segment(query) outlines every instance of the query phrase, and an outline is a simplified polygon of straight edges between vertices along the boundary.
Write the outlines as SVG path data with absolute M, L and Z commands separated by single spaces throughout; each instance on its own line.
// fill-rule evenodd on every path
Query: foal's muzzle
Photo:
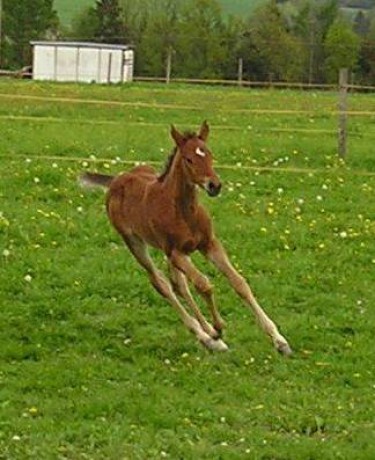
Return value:
M 211 180 L 206 183 L 205 188 L 209 196 L 213 197 L 217 196 L 220 192 L 222 186 L 220 182 L 218 181 L 211 181 Z

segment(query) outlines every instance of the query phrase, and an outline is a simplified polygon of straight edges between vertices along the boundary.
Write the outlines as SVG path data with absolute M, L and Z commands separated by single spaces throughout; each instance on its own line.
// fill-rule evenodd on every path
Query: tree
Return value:
M 179 32 L 176 47 L 175 67 L 176 71 L 180 76 L 198 78 L 219 78 L 223 76 L 220 70 L 220 64 L 226 59 L 227 53 L 227 49 L 223 40 L 223 35 L 225 28 L 222 17 L 221 8 L 217 0 L 191 0 L 184 4 L 181 13 L 181 18 L 179 24 Z
M 250 77 L 265 80 L 271 78 L 276 80 L 291 81 L 296 81 L 300 80 L 303 69 L 303 49 L 299 41 L 289 32 L 285 21 L 277 5 L 276 1 L 273 0 L 256 11 L 250 19 L 245 33 L 247 48 L 247 54 L 245 58 L 246 67 L 249 69 Z
M 80 41 L 95 41 L 95 34 L 99 27 L 97 15 L 95 9 L 92 7 L 87 7 L 82 10 L 73 20 L 70 34 L 69 38 Z
M 158 76 L 164 76 L 166 72 L 167 61 L 172 55 L 177 47 L 178 26 L 180 14 L 180 2 L 173 0 L 161 0 L 154 7 L 152 16 L 147 21 L 137 48 L 139 56 L 138 61 L 139 66 L 143 75 Z
M 304 79 L 310 82 L 320 82 L 325 80 L 324 53 L 324 43 L 327 32 L 338 16 L 339 12 L 338 0 L 317 0 L 313 2 L 305 0 L 300 2 L 295 16 L 290 20 L 293 33 L 299 40 L 304 50 L 300 58 L 304 60 Z
M 326 56 L 325 63 L 327 80 L 333 82 L 337 81 L 337 76 L 340 68 L 347 68 L 353 70 L 359 59 L 360 41 L 357 35 L 353 31 L 349 24 L 341 20 L 337 20 L 329 29 L 325 40 L 325 48 Z
M 354 30 L 359 36 L 364 37 L 366 36 L 369 30 L 370 24 L 370 22 L 366 15 L 364 14 L 362 10 L 360 10 L 356 15 L 354 19 Z
M 375 77 L 375 9 L 373 9 L 368 16 L 368 29 L 366 35 L 362 38 L 361 42 L 361 46 L 358 65 L 359 69 L 359 72 L 362 83 L 369 85 L 374 85 Z
M 53 8 L 53 0 L 3 0 L 3 37 L 2 42 L 4 45 L 2 60 L 3 65 L 10 68 L 18 68 L 31 63 L 31 52 L 30 41 L 56 36 L 58 25 L 58 20 L 57 15 Z
M 121 16 L 122 13 L 119 4 L 119 0 L 97 0 L 96 5 L 94 9 L 96 18 L 95 24 L 96 28 L 94 32 L 94 37 L 101 42 L 108 43 L 123 43 L 127 40 L 124 35 L 124 25 Z

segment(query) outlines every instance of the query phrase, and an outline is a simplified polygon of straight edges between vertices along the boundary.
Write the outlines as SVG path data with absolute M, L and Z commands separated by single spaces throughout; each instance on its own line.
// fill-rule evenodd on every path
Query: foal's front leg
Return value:
M 163 273 L 156 269 L 152 260 L 149 255 L 146 244 L 138 237 L 122 234 L 123 238 L 129 249 L 140 264 L 147 272 L 152 285 L 175 309 L 188 329 L 195 334 L 198 339 L 206 348 L 217 351 L 226 351 L 227 347 L 224 342 L 213 339 L 211 336 L 204 331 L 199 323 L 196 319 L 189 315 L 174 293 L 173 289 L 168 280 L 163 274 Z
M 213 324 L 216 331 L 215 337 L 217 338 L 221 336 L 225 323 L 220 314 L 216 305 L 213 287 L 208 278 L 197 269 L 188 256 L 178 251 L 173 251 L 170 260 L 171 265 L 184 274 L 193 284 L 199 294 L 207 304 L 213 319 Z
M 212 261 L 219 271 L 225 275 L 236 292 L 250 306 L 259 322 L 261 327 L 271 338 L 276 349 L 281 353 L 285 355 L 290 355 L 292 351 L 287 341 L 279 332 L 275 324 L 267 315 L 258 303 L 245 279 L 238 273 L 231 263 L 225 251 L 220 242 L 216 239 L 214 239 L 209 246 L 207 251 L 204 253 L 208 259 Z
M 184 299 L 189 306 L 192 311 L 199 322 L 204 331 L 214 338 L 217 339 L 219 335 L 217 331 L 206 319 L 202 313 L 198 305 L 194 299 L 190 291 L 187 279 L 184 273 L 180 270 L 169 260 L 169 270 L 170 276 L 174 290 L 178 294 Z

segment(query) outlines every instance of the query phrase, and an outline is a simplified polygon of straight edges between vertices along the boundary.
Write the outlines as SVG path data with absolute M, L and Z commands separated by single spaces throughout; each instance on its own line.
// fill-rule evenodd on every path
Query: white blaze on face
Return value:
M 196 154 L 202 157 L 206 157 L 204 156 L 206 155 L 204 151 L 202 151 L 198 146 L 195 152 Z

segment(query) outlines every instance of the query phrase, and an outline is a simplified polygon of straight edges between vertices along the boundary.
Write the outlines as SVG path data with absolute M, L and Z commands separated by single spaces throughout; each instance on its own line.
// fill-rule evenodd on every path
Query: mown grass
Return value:
M 0 338 L 0 459 L 146 459 L 150 458 L 193 459 L 371 459 L 374 451 L 374 308 L 374 175 L 373 151 L 373 116 L 349 118 L 350 148 L 346 165 L 336 159 L 335 94 L 139 85 L 120 87 L 60 85 L 1 81 L 0 86 L 1 181 L 0 196 L 1 287 Z M 171 122 L 183 129 L 197 126 L 206 117 L 212 125 L 211 143 L 225 187 L 218 199 L 201 198 L 213 214 L 217 230 L 236 264 L 248 278 L 258 298 L 288 338 L 296 353 L 290 360 L 278 356 L 224 280 L 198 257 L 196 261 L 215 282 L 217 297 L 228 326 L 225 338 L 231 349 L 227 354 L 210 354 L 197 345 L 168 305 L 155 293 L 106 220 L 101 192 L 86 193 L 77 187 L 76 176 L 85 169 L 115 172 L 131 167 L 121 161 L 156 161 L 162 164 L 172 145 L 167 133 Z M 351 110 L 375 111 L 375 96 L 354 94 L 350 98 Z M 306 110 L 298 114 L 251 112 L 243 109 Z M 87 102 L 62 101 L 63 97 Z M 161 267 L 165 262 L 155 253 Z

